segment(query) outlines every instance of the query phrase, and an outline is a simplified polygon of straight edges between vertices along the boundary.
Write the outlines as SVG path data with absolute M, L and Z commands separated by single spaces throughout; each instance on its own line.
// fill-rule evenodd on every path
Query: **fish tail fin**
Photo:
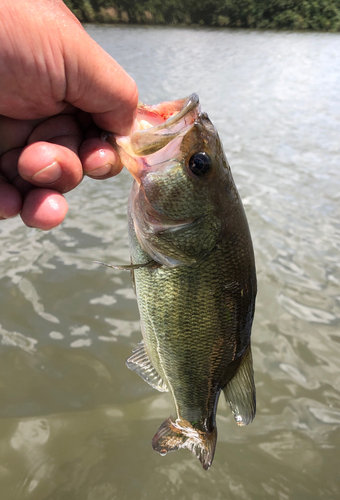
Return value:
M 173 422 L 170 417 L 162 424 L 153 438 L 152 442 L 152 446 L 155 451 L 159 452 L 162 456 L 171 451 L 175 451 L 182 448 L 187 448 L 199 459 L 204 469 L 208 470 L 212 463 L 215 451 L 217 436 L 217 431 L 216 427 L 212 432 L 206 432 L 200 431 L 194 428 L 187 421 Z

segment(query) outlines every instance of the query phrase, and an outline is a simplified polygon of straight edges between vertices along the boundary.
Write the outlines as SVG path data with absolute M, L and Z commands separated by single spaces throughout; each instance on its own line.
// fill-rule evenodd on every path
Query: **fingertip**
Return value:
M 125 73 L 125 80 L 121 95 L 117 95 L 116 99 L 111 101 L 113 104 L 109 110 L 105 112 L 92 114 L 95 123 L 102 129 L 121 135 L 129 135 L 137 115 L 138 95 L 138 88 L 131 76 Z
M 39 188 L 30 191 L 26 197 L 20 214 L 23 221 L 27 226 L 41 229 L 46 231 L 58 226 L 64 219 L 68 210 L 68 205 L 66 199 L 59 193 L 52 190 Z
M 78 156 L 69 148 L 62 145 L 40 141 L 29 145 L 24 148 L 20 156 L 18 163 L 18 170 L 20 175 L 26 180 L 34 185 L 53 189 L 64 193 L 74 188 L 81 182 L 83 174 L 81 163 Z
M 102 180 L 117 175 L 122 170 L 123 165 L 118 154 L 110 144 L 98 137 L 94 137 L 84 141 L 80 149 L 79 154 L 82 163 L 84 174 L 92 178 Z
M 0 183 L 0 218 L 5 219 L 14 217 L 19 214 L 22 206 L 22 198 L 18 190 L 13 186 L 9 184 L 5 183 Z

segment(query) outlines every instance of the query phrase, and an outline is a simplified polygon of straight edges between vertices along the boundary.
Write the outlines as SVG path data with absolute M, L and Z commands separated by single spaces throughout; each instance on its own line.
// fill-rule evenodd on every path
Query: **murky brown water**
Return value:
M 257 260 L 259 291 L 253 335 L 253 349 L 258 398 L 258 413 L 252 426 L 238 429 L 222 397 L 218 409 L 218 446 L 211 471 L 205 473 L 196 458 L 186 450 L 163 457 L 152 451 L 151 438 L 171 410 L 170 396 L 153 390 L 123 364 L 140 338 L 138 312 L 128 273 L 97 267 L 92 260 L 123 264 L 129 261 L 125 210 L 130 181 L 128 173 L 102 183 L 86 179 L 78 189 L 68 195 L 71 209 L 64 225 L 48 233 L 23 227 L 18 219 L 0 223 L 0 339 L 0 500 L 155 500 L 186 499 L 190 500 L 335 499 L 340 497 L 340 335 L 339 331 L 340 157 L 340 36 L 331 34 L 304 34 L 153 28 L 86 27 L 89 33 L 133 75 L 139 85 L 141 98 L 147 102 L 181 98 L 195 91 L 220 133 L 249 218 Z

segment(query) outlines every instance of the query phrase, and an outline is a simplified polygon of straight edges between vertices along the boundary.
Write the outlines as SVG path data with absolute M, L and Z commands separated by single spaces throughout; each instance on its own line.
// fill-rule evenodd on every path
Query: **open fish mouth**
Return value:
M 182 139 L 194 124 L 201 112 L 198 95 L 194 93 L 188 97 L 174 101 L 164 102 L 157 105 L 147 105 L 143 103 L 139 103 L 137 111 L 137 118 L 131 135 L 127 136 L 116 136 L 114 139 L 114 144 L 117 149 L 124 164 L 129 171 L 137 181 L 139 181 L 146 166 L 151 166 L 176 156 L 179 151 Z M 152 159 L 149 159 L 149 155 L 153 155 Z M 158 155 L 154 153 L 162 152 Z
M 133 133 L 131 137 L 131 147 L 135 155 L 142 156 L 151 154 L 166 146 L 172 140 L 182 134 L 184 130 L 186 131 L 188 127 L 194 123 L 199 111 L 199 99 L 198 95 L 194 93 L 187 98 L 175 101 L 171 103 L 162 103 L 156 106 L 150 106 L 143 104 L 138 105 L 139 122 L 140 128 L 144 128 Z M 152 126 L 153 122 L 159 123 Z M 164 120 L 168 115 L 168 119 Z M 166 114 L 163 113 L 166 109 Z

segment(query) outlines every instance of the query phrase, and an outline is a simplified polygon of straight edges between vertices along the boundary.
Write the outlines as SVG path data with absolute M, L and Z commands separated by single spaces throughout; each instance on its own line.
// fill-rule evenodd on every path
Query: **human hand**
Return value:
M 62 194 L 76 187 L 82 179 L 84 174 L 97 179 L 104 179 L 120 173 L 122 165 L 117 154 L 111 145 L 100 138 L 100 128 L 120 134 L 127 134 L 133 124 L 138 98 L 136 83 L 117 63 L 90 38 L 77 20 L 61 0 L 3 0 L 0 21 L 0 219 L 13 217 L 19 213 L 24 223 L 29 226 L 47 230 L 59 224 L 66 217 L 67 203 Z

